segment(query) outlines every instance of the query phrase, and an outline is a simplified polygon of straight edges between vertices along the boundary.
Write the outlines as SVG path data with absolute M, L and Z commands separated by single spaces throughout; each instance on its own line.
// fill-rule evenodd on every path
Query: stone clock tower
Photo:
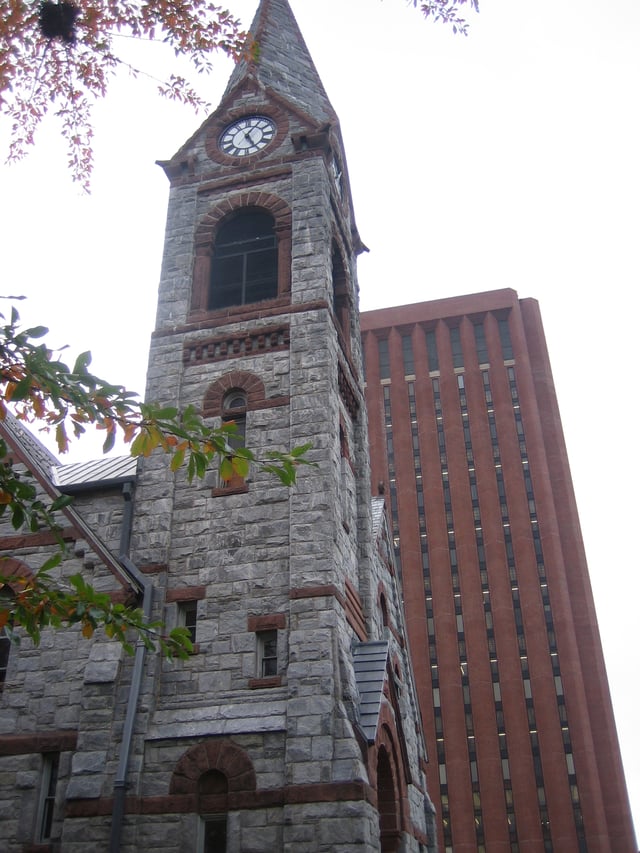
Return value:
M 178 737 L 191 739 L 171 777 L 174 795 L 214 796 L 212 804 L 198 807 L 199 822 L 182 818 L 186 833 L 201 832 L 202 850 L 309 851 L 427 849 L 419 728 L 394 578 L 372 531 L 369 467 L 357 303 L 356 257 L 363 247 L 356 228 L 339 124 L 286 0 L 262 0 L 252 27 L 259 60 L 237 65 L 219 107 L 170 161 L 163 163 L 171 188 L 156 328 L 151 345 L 147 392 L 150 399 L 199 407 L 214 422 L 233 417 L 255 454 L 311 442 L 315 468 L 304 468 L 291 491 L 259 472 L 225 485 L 214 470 L 203 484 L 194 486 L 167 474 L 163 460 L 148 462 L 138 485 L 134 561 L 156 569 L 166 589 L 166 614 L 192 615 L 198 652 L 188 663 L 163 666 L 147 739 L 163 762 L 175 761 Z M 206 845 L 205 835 L 220 832 L 226 818 L 227 848 Z M 371 679 L 375 680 L 368 731 L 362 727 L 370 706 L 362 707 Z
M 181 622 L 192 630 L 196 651 L 186 662 L 165 662 L 140 650 L 134 661 L 103 642 L 79 644 L 79 655 L 91 649 L 91 664 L 69 663 L 74 672 L 88 672 L 70 758 L 55 766 L 60 780 L 67 771 L 64 816 L 48 827 L 67 853 L 86 850 L 87 837 L 100 849 L 247 853 L 358 851 L 431 851 L 430 805 L 424 785 L 424 749 L 383 497 L 371 499 L 355 259 L 363 248 L 356 227 L 339 124 L 286 0 L 261 0 L 252 28 L 256 58 L 238 63 L 218 108 L 164 167 L 171 185 L 156 325 L 150 348 L 147 399 L 181 407 L 194 406 L 213 424 L 232 419 L 256 456 L 308 443 L 315 467 L 303 467 L 292 490 L 258 470 L 224 483 L 215 469 L 202 481 L 190 485 L 183 472 L 171 473 L 164 458 L 145 458 L 135 478 L 123 536 L 122 570 L 144 594 L 147 611 L 171 626 Z M 90 517 L 111 524 L 104 511 Z

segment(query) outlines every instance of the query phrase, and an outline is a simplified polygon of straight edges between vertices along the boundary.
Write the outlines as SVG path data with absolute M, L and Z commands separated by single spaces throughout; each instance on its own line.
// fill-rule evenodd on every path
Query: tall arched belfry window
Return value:
M 348 287 L 346 272 L 342 256 L 336 244 L 334 242 L 332 254 L 333 309 L 335 318 L 342 335 L 342 340 L 347 353 L 350 354 L 350 319 Z
M 254 303 L 277 297 L 278 291 L 278 254 L 273 217 L 265 211 L 245 208 L 220 226 L 216 235 L 211 266 L 211 274 L 208 305 L 209 310 Z

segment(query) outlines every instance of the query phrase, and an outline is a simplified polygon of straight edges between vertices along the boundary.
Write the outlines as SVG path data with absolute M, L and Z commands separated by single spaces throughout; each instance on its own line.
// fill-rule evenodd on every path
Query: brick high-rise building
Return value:
M 594 607 L 564 441 L 538 305 L 509 289 L 368 312 L 361 315 L 373 484 L 384 483 L 392 513 L 394 541 L 400 560 L 411 649 L 430 758 L 427 783 L 440 817 L 440 848 L 446 853 L 516 851 L 635 853 L 636 847 Z

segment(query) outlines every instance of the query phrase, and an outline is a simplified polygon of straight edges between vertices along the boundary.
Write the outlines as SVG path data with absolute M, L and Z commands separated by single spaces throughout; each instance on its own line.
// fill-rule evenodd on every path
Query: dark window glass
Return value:
M 197 625 L 197 600 L 181 601 L 178 606 L 179 612 L 179 623 L 189 631 L 189 637 L 192 643 L 196 643 Z
M 439 364 L 435 330 L 425 332 L 426 340 L 428 359 L 428 367 L 429 371 L 439 371 Z
M 345 344 L 349 347 L 350 339 L 350 317 L 347 279 L 343 262 L 339 249 L 334 244 L 332 258 L 333 300 L 333 304 L 334 314 L 343 336 Z
M 482 323 L 476 323 L 474 326 L 474 330 L 478 360 L 478 364 L 485 364 L 489 362 L 488 352 L 484 328 Z
M 390 359 L 388 341 L 386 339 L 378 341 L 379 367 L 379 374 L 381 379 L 386 379 L 390 378 Z
M 463 367 L 463 357 L 460 331 L 458 327 L 454 327 L 450 329 L 450 337 L 452 353 L 453 363 L 454 368 L 459 368 Z
M 39 823 L 39 841 L 43 842 L 48 841 L 51 837 L 51 833 L 55 803 L 55 799 L 58 775 L 59 759 L 59 753 L 52 753 L 43 755 L 43 767 L 41 781 L 42 784 L 40 806 Z
M 204 838 L 203 853 L 226 853 L 227 845 L 227 822 L 226 815 L 221 815 L 204 820 Z
M 259 649 L 259 677 L 267 677 L 277 675 L 277 630 L 270 630 L 258 633 Z
M 513 359 L 513 350 L 510 335 L 509 327 L 507 318 L 498 320 L 499 335 L 504 359 L 507 360 Z
M 277 293 L 277 249 L 273 218 L 268 213 L 255 211 L 244 211 L 222 225 L 217 233 L 211 267 L 211 282 L 208 309 L 214 309 L 257 302 L 275 297 Z
M 415 371 L 411 335 L 407 334 L 402 336 L 402 348 L 404 369 L 405 375 L 413 375 Z

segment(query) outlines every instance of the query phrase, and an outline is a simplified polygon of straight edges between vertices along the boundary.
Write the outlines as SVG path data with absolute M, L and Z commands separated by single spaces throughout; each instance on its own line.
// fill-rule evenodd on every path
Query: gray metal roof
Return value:
M 376 496 L 371 498 L 372 522 L 372 530 L 374 543 L 376 541 L 381 532 L 385 506 L 385 498 L 382 496 Z
M 86 488 L 91 485 L 103 485 L 115 484 L 135 480 L 138 459 L 129 456 L 107 457 L 80 463 L 61 464 L 60 459 L 54 454 L 35 436 L 24 422 L 18 420 L 11 412 L 7 411 L 2 422 L 3 431 L 10 443 L 21 447 L 29 463 L 35 465 L 44 475 L 49 477 L 54 486 L 63 491 L 74 488 Z
M 359 708 L 360 720 L 360 726 L 368 742 L 372 744 L 375 740 L 378 724 L 387 663 L 389 643 L 385 640 L 365 642 L 355 644 L 353 650 L 354 670 L 360 698 Z
M 18 420 L 10 411 L 6 411 L 2 424 L 5 432 L 10 442 L 16 443 L 21 446 L 26 456 L 38 465 L 40 469 L 47 472 L 52 468 L 60 464 L 58 458 L 44 446 L 23 421 Z
M 114 485 L 135 480 L 137 465 L 137 459 L 130 456 L 120 456 L 116 457 L 105 457 L 87 462 L 60 465 L 52 470 L 52 478 L 54 485 L 62 491 L 88 488 L 94 486 L 101 486 Z

